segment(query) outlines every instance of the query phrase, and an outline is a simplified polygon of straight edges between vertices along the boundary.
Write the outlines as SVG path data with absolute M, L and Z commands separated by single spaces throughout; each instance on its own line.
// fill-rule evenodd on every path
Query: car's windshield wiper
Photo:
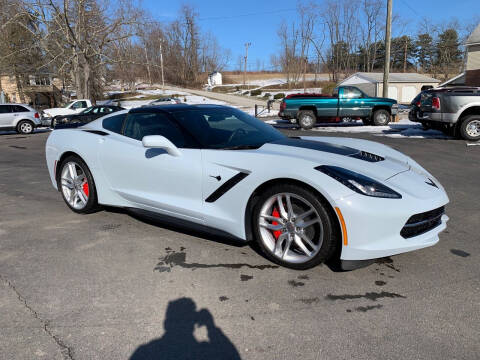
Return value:
M 253 149 L 257 149 L 263 145 L 236 145 L 238 146 L 223 147 L 218 149 L 223 150 L 242 150 Z

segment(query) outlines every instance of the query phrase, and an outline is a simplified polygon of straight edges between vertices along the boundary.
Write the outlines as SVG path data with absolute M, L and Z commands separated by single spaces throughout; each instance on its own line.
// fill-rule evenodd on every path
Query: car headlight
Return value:
M 322 165 L 314 168 L 333 178 L 354 191 L 363 195 L 374 197 L 383 198 L 399 199 L 403 197 L 400 194 L 386 186 L 368 177 L 343 168 L 335 166 Z

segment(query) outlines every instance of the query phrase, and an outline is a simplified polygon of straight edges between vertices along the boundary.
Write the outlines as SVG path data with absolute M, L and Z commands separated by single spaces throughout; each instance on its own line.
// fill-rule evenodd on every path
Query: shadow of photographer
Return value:
M 129 360 L 184 360 L 189 359 L 193 360 L 206 359 L 226 359 L 241 360 L 240 356 L 234 345 L 225 335 L 220 328 L 215 326 L 212 314 L 206 309 L 196 310 L 196 304 L 191 298 L 180 298 L 168 303 L 164 324 L 165 332 L 161 338 L 155 339 L 146 344 L 139 346 Z M 205 326 L 207 330 L 209 341 L 205 341 L 199 342 L 194 336 L 195 327 Z

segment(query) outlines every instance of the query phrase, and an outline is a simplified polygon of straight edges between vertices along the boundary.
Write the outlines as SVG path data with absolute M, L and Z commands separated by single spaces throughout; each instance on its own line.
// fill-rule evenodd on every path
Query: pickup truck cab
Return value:
M 59 108 L 51 108 L 43 110 L 44 115 L 49 118 L 53 118 L 60 115 L 67 115 L 79 113 L 87 108 L 92 106 L 91 100 L 85 99 L 78 99 L 80 100 L 75 100 L 68 103 L 64 106 Z
M 288 119 L 293 123 L 298 123 L 302 129 L 309 129 L 313 127 L 317 121 L 328 122 L 339 122 L 346 118 L 353 119 L 361 119 L 365 124 L 372 125 L 385 125 L 389 123 L 392 117 L 396 116 L 398 109 L 398 105 L 396 100 L 387 98 L 371 97 L 367 95 L 357 88 L 352 86 L 340 86 L 334 90 L 333 95 L 313 94 L 295 94 L 289 95 L 281 102 L 279 116 L 284 119 Z
M 420 99 L 417 103 L 417 110 L 415 113 L 412 109 L 409 115 L 410 120 L 422 123 L 425 128 L 432 128 L 440 130 L 450 135 L 457 136 L 467 140 L 475 141 L 480 140 L 480 87 L 453 87 L 449 88 L 442 88 L 432 89 L 425 91 L 420 94 Z

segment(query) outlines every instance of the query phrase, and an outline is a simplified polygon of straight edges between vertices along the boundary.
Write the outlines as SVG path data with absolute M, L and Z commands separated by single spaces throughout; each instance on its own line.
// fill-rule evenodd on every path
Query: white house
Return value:
M 216 71 L 211 73 L 208 76 L 208 85 L 211 86 L 222 85 L 222 74 L 219 72 Z
M 441 81 L 425 75 L 414 73 L 390 73 L 389 80 L 388 97 L 396 100 L 400 103 L 410 103 L 417 94 L 422 91 L 422 86 L 437 86 Z M 377 73 L 357 72 L 340 82 L 339 85 L 349 85 L 357 87 L 370 96 L 377 96 L 381 97 L 383 93 L 383 73 Z
M 480 86 L 480 24 L 479 24 L 470 35 L 466 42 L 467 57 L 465 77 L 465 84 L 471 86 Z

